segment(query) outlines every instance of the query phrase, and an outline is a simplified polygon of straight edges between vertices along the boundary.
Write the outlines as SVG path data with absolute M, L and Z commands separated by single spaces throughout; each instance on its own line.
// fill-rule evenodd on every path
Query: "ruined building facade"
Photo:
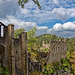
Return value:
M 46 58 L 47 60 L 46 64 L 47 63 L 48 64 L 52 64 L 53 62 L 57 62 L 61 60 L 62 58 L 66 58 L 67 56 L 67 45 L 65 40 L 60 40 L 62 39 L 55 41 L 50 41 L 49 44 L 45 44 L 44 40 L 42 43 L 42 48 L 47 48 L 48 49 L 48 53 Z
M 6 26 L 0 22 L 0 61 L 2 61 L 4 66 L 8 67 L 8 69 L 11 75 L 27 75 L 27 58 L 26 60 L 27 56 L 27 50 L 26 52 L 27 48 L 27 34 L 28 33 L 24 32 L 20 34 L 18 39 L 15 39 L 14 36 L 14 25 L 10 24 L 7 26 Z M 3 27 L 3 36 L 1 36 L 1 27 Z
M 47 64 L 51 64 L 51 63 L 60 61 L 62 58 L 66 58 L 67 56 L 67 47 L 65 39 L 64 41 L 60 40 L 58 41 L 50 41 L 50 44 L 47 58 Z
M 51 44 L 45 44 L 45 41 L 42 41 L 42 48 L 44 49 L 45 48 L 49 49 L 50 45 Z
M 14 25 L 10 24 L 7 26 L 3 25 L 5 24 L 0 23 L 0 62 L 2 61 L 4 66 L 8 67 L 8 69 L 11 75 L 29 75 L 28 71 L 29 72 L 33 72 L 35 70 L 42 71 L 42 68 L 40 63 L 38 62 L 33 62 L 28 60 L 27 49 L 27 34 L 28 33 L 24 32 L 20 34 L 18 39 L 15 39 L 14 36 Z M 54 62 L 60 61 L 61 59 L 66 57 L 67 56 L 66 53 L 67 49 L 66 42 L 61 40 L 57 41 L 50 41 L 50 42 L 49 44 L 45 44 L 43 41 L 43 48 L 47 48 L 48 50 L 47 59 L 46 63 L 49 64 L 53 63 Z M 1 27 L 3 27 L 3 36 L 1 36 Z M 45 59 L 47 57 L 45 56 L 44 56 Z M 42 57 L 43 59 L 43 56 L 41 56 Z

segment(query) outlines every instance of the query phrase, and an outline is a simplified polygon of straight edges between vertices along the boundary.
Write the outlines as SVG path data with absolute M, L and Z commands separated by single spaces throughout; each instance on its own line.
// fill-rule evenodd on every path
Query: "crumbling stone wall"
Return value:
M 50 44 L 48 44 L 46 43 L 45 45 L 45 41 L 42 41 L 42 48 L 46 48 L 49 49 Z
M 54 62 L 60 61 L 60 59 L 65 58 L 66 58 L 67 54 L 67 52 L 66 54 L 67 48 L 66 41 L 58 40 L 60 41 L 50 41 L 50 47 L 48 52 L 47 63 L 48 64 L 50 64 Z
M 18 73 L 21 75 L 27 75 L 27 58 L 26 60 L 27 56 L 27 33 L 25 32 L 21 33 L 18 39 L 15 39 L 14 36 L 14 25 L 10 24 L 7 26 L 6 26 L 2 23 L 0 21 L 0 52 L 1 52 L 0 56 L 1 58 L 2 50 L 5 51 L 3 53 L 4 57 L 3 61 L 4 59 L 3 64 L 7 66 L 11 75 L 18 75 L 18 74 L 16 71 L 18 70 L 18 72 L 22 72 L 23 73 Z M 1 36 L 1 26 L 3 26 L 3 36 Z M 3 46 L 3 50 L 2 48 Z M 20 70 L 22 71 L 19 71 Z

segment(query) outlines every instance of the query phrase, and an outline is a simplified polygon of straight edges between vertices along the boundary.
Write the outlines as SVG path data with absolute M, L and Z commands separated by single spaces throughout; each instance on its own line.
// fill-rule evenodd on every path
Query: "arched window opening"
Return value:
M 1 37 L 4 37 L 4 26 L 1 26 Z

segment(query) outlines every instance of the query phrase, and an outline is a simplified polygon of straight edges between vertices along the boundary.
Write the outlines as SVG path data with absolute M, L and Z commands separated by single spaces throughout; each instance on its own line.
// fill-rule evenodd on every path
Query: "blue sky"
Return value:
M 66 37 L 75 37 L 75 0 L 39 0 L 41 7 L 42 7 L 41 10 L 39 10 L 37 5 L 32 2 L 32 0 L 28 0 L 30 1 L 26 4 L 25 3 L 25 7 L 23 10 L 19 5 L 18 7 L 17 1 L 19 0 L 6 0 L 4 1 L 0 0 L 0 21 L 7 25 L 10 24 L 10 23 L 15 25 L 15 29 L 24 28 L 28 31 L 29 30 L 35 26 L 38 30 L 36 33 L 39 35 L 46 34 L 44 33 L 52 34 L 56 34 L 57 36 Z

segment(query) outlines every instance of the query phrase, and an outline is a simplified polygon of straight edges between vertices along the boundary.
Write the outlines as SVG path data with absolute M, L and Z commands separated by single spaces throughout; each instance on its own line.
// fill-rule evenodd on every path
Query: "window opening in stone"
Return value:
M 16 53 L 17 55 L 17 50 Z
M 1 37 L 5 36 L 4 35 L 4 32 L 3 34 L 4 30 L 4 26 L 1 26 Z

